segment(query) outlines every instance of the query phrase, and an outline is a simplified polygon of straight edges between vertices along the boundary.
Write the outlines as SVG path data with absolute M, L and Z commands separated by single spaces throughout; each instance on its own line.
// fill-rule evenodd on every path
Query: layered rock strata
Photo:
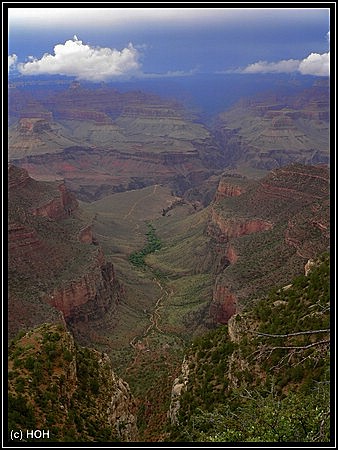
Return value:
M 243 303 L 254 293 L 259 292 L 263 293 L 271 285 L 285 285 L 287 280 L 303 272 L 305 263 L 320 252 L 326 251 L 330 239 L 329 198 L 329 176 L 328 169 L 325 165 L 309 166 L 295 164 L 287 167 L 273 170 L 269 175 L 258 181 L 232 178 L 225 175 L 221 179 L 214 200 L 211 205 L 209 219 L 205 232 L 210 237 L 214 263 L 215 285 L 213 291 L 213 298 L 210 308 L 210 315 L 216 323 L 227 323 L 233 314 L 243 307 Z
M 79 219 L 78 202 L 63 182 L 50 183 L 33 180 L 26 171 L 9 165 L 9 228 L 8 232 L 9 254 L 9 308 L 10 336 L 19 328 L 25 328 L 25 323 L 30 326 L 60 317 L 55 311 L 59 312 L 65 321 L 72 324 L 102 317 L 107 311 L 114 312 L 122 294 L 122 288 L 116 277 L 113 265 L 107 261 L 93 234 L 91 224 L 85 224 Z M 45 318 L 40 313 L 43 309 Z M 41 307 L 42 302 L 45 306 Z

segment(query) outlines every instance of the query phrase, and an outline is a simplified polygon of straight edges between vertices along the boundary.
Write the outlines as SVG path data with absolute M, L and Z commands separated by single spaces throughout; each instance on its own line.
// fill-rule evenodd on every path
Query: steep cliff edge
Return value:
M 216 140 L 223 148 L 229 163 L 240 165 L 244 163 L 252 167 L 269 170 L 296 162 L 307 164 L 329 163 L 329 91 L 327 87 L 313 86 L 313 87 L 295 95 L 260 94 L 255 97 L 241 100 L 228 110 L 220 114 L 214 130 Z
M 134 92 L 120 93 L 108 87 L 101 89 L 85 89 L 81 85 L 57 92 L 43 92 L 35 102 L 23 94 L 22 99 L 16 89 L 12 94 L 11 114 L 18 120 L 9 127 L 9 157 L 12 163 L 24 168 L 33 176 L 51 179 L 60 176 L 72 185 L 72 189 L 80 200 L 91 201 L 116 192 L 143 187 L 154 184 L 179 184 L 179 190 L 185 183 L 185 190 L 196 185 L 225 163 L 221 151 L 214 143 L 210 132 L 205 126 L 194 121 L 191 113 L 183 108 L 177 101 L 166 99 L 150 93 Z M 51 115 L 50 119 L 44 119 L 43 111 L 49 111 Z M 15 101 L 21 105 L 21 114 L 15 106 Z M 33 117 L 27 104 L 32 104 Z
M 25 434 L 29 429 L 49 430 L 47 442 L 56 442 L 73 441 L 78 442 L 110 442 L 119 441 L 128 442 L 137 440 L 137 432 L 134 400 L 130 392 L 128 384 L 114 373 L 111 362 L 106 354 L 75 345 L 72 335 L 59 325 L 44 324 L 30 331 L 10 345 L 9 354 L 9 432 L 14 429 L 22 429 L 24 441 L 35 441 Z
M 186 353 L 182 367 L 182 374 L 174 381 L 170 413 L 172 421 L 171 440 L 178 442 L 321 442 L 330 442 L 330 297 L 329 293 L 330 255 L 325 252 L 311 264 L 312 270 L 293 279 L 283 288 L 276 286 L 251 308 L 233 316 L 225 326 L 221 326 L 195 339 Z
M 66 321 L 73 324 L 80 321 L 88 321 L 116 308 L 122 293 L 122 289 L 115 275 L 112 264 L 106 261 L 101 249 L 97 244 L 88 220 L 79 208 L 77 200 L 61 181 L 51 183 L 32 180 L 26 171 L 10 165 L 8 170 L 9 192 L 9 227 L 8 231 L 9 253 L 8 263 L 9 275 L 9 336 L 13 337 L 19 330 L 26 329 L 47 321 Z
M 220 181 L 211 209 L 205 233 L 211 240 L 211 249 L 216 258 L 214 264 L 216 279 L 210 313 L 216 322 L 226 323 L 232 315 L 253 297 L 276 283 L 287 284 L 287 280 L 302 272 L 305 261 L 326 250 L 329 244 L 330 219 L 329 214 L 329 176 L 328 169 L 325 165 L 311 166 L 294 165 L 274 170 L 260 181 L 250 181 L 242 177 L 224 176 Z

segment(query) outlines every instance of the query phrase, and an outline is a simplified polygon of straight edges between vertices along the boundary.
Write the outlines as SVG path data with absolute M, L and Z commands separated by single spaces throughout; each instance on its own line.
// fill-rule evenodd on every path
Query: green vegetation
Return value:
M 233 396 L 227 397 L 227 403 L 214 409 L 210 412 L 197 408 L 194 415 L 190 416 L 182 434 L 178 440 L 200 442 L 328 442 L 330 438 L 329 417 L 329 386 L 325 384 L 315 388 L 312 393 L 306 394 L 292 392 L 281 398 L 275 394 L 273 383 L 268 391 L 256 390 L 249 392 L 245 389 L 235 391 Z
M 329 331 L 329 254 L 323 254 L 307 276 L 300 276 L 293 280 L 292 286 L 273 290 L 264 298 L 256 302 L 255 307 L 239 314 L 230 322 L 232 340 L 230 340 L 227 326 L 223 326 L 195 340 L 187 356 L 189 363 L 189 383 L 182 395 L 177 425 L 172 428 L 171 439 L 175 441 L 210 442 L 330 442 L 330 391 L 329 376 L 330 372 Z
M 129 257 L 129 261 L 134 265 L 138 267 L 145 267 L 145 256 L 156 251 L 161 249 L 162 245 L 161 241 L 156 235 L 154 226 L 150 223 L 148 223 L 147 226 L 148 229 L 146 233 L 147 243 L 145 247 L 140 251 L 132 253 Z
M 97 442 L 106 441 L 110 442 L 119 441 L 123 435 L 123 424 L 117 420 L 108 426 L 108 412 L 111 402 L 111 397 L 119 388 L 119 380 L 114 378 L 110 361 L 94 350 L 86 348 L 75 346 L 71 335 L 60 325 L 45 324 L 32 330 L 19 338 L 13 340 L 9 348 L 9 374 L 8 389 L 9 393 L 8 430 L 49 429 L 50 434 L 46 441 L 55 442 L 83 442 L 92 441 Z M 27 438 L 27 441 L 39 441 L 34 438 Z M 122 391 L 119 395 L 123 396 Z

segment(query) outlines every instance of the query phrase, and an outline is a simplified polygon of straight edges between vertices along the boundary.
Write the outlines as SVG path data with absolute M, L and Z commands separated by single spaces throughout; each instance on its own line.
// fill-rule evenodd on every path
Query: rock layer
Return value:
M 328 163 L 329 159 L 329 92 L 327 87 L 315 86 L 300 93 L 292 95 L 260 95 L 253 98 L 243 99 L 227 111 L 219 115 L 218 121 L 214 130 L 216 140 L 223 148 L 230 163 L 239 165 L 244 164 L 249 166 L 268 170 L 295 162 L 307 164 Z
M 76 198 L 66 187 L 64 183 L 57 182 L 51 183 L 37 181 L 30 178 L 25 170 L 9 166 L 9 232 L 8 236 L 9 246 L 9 294 L 10 304 L 9 308 L 10 336 L 20 328 L 37 325 L 43 321 L 54 321 L 56 317 L 61 317 L 55 312 L 60 312 L 66 321 L 73 324 L 82 321 L 86 321 L 100 317 L 108 311 L 113 314 L 122 294 L 122 289 L 115 275 L 113 265 L 107 261 L 93 234 L 91 226 L 81 221 Z M 41 307 L 42 302 L 45 306 Z
M 211 239 L 210 251 L 213 255 L 215 279 L 212 302 L 210 308 L 210 316 L 215 322 L 226 323 L 235 312 L 240 311 L 247 300 L 255 293 L 263 293 L 271 286 L 279 285 L 283 286 L 292 278 L 302 273 L 306 262 L 328 248 L 330 235 L 329 202 L 329 168 L 323 165 L 305 166 L 295 164 L 284 168 L 276 169 L 259 181 L 238 179 L 224 175 L 219 184 L 219 188 L 211 205 L 209 219 L 205 232 Z M 237 184 L 241 189 L 241 193 L 233 198 Z

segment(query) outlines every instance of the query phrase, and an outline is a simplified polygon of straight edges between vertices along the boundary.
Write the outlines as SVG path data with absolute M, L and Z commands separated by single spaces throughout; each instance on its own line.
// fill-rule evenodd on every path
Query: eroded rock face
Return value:
M 23 134 L 28 134 L 39 133 L 45 131 L 51 131 L 51 128 L 49 120 L 43 119 L 39 117 L 37 118 L 30 118 L 26 117 L 21 119 L 20 119 L 18 123 L 18 131 Z M 50 112 L 50 119 L 52 115 Z
M 207 178 L 212 170 L 224 165 L 225 161 L 219 148 L 214 145 L 212 137 L 207 128 L 200 123 L 195 122 L 188 111 L 176 101 L 165 99 L 153 94 L 138 92 L 120 93 L 111 88 L 87 89 L 78 86 L 56 92 L 50 91 L 48 95 L 41 94 L 32 107 L 35 116 L 31 118 L 28 114 L 29 108 L 27 104 L 33 99 L 12 90 L 12 98 L 11 115 L 18 121 L 18 108 L 23 111 L 24 116 L 20 118 L 20 125 L 17 123 L 10 125 L 9 156 L 12 162 L 25 168 L 35 177 L 46 177 L 61 176 L 68 183 L 72 183 L 72 188 L 79 199 L 87 201 L 96 200 L 112 193 L 155 184 L 175 182 L 177 177 L 183 176 L 187 184 L 186 189 L 196 186 L 203 179 Z M 49 129 L 42 122 L 40 111 L 49 111 L 52 115 Z M 15 107 L 16 102 L 20 103 L 20 108 Z
M 327 163 L 329 159 L 329 92 L 328 87 L 314 87 L 291 95 L 267 94 L 258 95 L 252 98 L 242 99 L 225 112 L 220 114 L 214 132 L 217 141 L 223 148 L 229 162 L 236 164 L 245 163 L 252 167 L 270 170 L 276 167 L 281 167 L 296 161 L 306 164 Z
M 216 283 L 213 292 L 213 297 L 212 302 L 210 306 L 210 315 L 216 323 L 227 324 L 229 320 L 236 312 L 237 301 L 236 297 L 232 291 L 226 286 L 221 285 Z
M 315 266 L 315 261 L 313 259 L 309 259 L 305 265 L 304 268 L 304 272 L 305 276 L 307 276 Z
M 74 195 L 68 191 L 64 183 L 59 185 L 58 189 L 60 193 L 60 197 L 52 200 L 33 210 L 33 215 L 45 217 L 58 220 L 70 216 L 73 211 L 78 208 L 78 203 Z
M 329 243 L 329 178 L 328 167 L 322 165 L 312 166 L 294 165 L 270 171 L 267 176 L 260 180 L 230 179 L 228 175 L 223 175 L 220 186 L 224 181 L 223 196 L 216 196 L 210 207 L 209 221 L 205 232 L 210 238 L 210 247 L 213 258 L 216 278 L 213 300 L 210 310 L 213 319 L 226 323 L 233 310 L 240 310 L 252 293 L 262 292 L 270 286 L 287 284 L 289 279 L 303 272 L 306 261 L 326 250 Z M 234 198 L 226 195 L 234 192 L 228 187 L 228 183 L 243 186 L 243 192 Z M 236 298 L 236 307 L 235 302 L 232 296 Z
M 245 192 L 245 188 L 241 186 L 237 185 L 232 182 L 226 181 L 225 179 L 221 179 L 218 186 L 214 201 L 217 201 L 225 197 L 236 197 L 240 195 L 244 192 Z
M 238 259 L 238 255 L 236 251 L 232 245 L 230 244 L 227 249 L 226 254 L 226 256 L 230 264 L 236 263 Z
M 92 121 L 96 123 L 103 124 L 111 124 L 112 122 L 111 118 L 107 115 L 105 113 L 93 110 L 67 109 L 65 110 L 58 110 L 57 114 L 59 119 L 68 119 L 77 120 Z
M 214 208 L 212 208 L 211 213 L 210 224 L 208 229 L 208 233 L 212 235 L 212 227 L 216 226 L 221 233 L 224 239 L 227 241 L 232 238 L 235 238 L 246 235 L 263 231 L 269 230 L 273 227 L 273 223 L 265 220 L 252 218 L 226 218 Z
M 69 192 L 64 183 L 56 182 L 42 182 L 31 179 L 25 170 L 9 166 L 9 233 L 8 238 L 9 246 L 8 265 L 10 274 L 9 281 L 9 296 L 10 300 L 9 313 L 9 334 L 13 335 L 18 329 L 38 325 L 42 320 L 49 321 L 59 320 L 60 312 L 66 323 L 75 323 L 99 318 L 108 311 L 114 313 L 122 293 L 122 288 L 115 276 L 113 265 L 105 260 L 104 254 L 93 236 L 91 225 L 84 225 L 77 215 L 78 202 L 73 194 Z M 70 216 L 72 220 L 64 220 Z
M 21 224 L 11 223 L 8 230 L 9 234 L 8 235 L 9 253 L 13 255 L 18 257 L 29 253 L 37 250 L 37 249 L 42 247 L 42 243 L 39 239 L 35 230 Z
M 181 375 L 175 379 L 172 387 L 170 408 L 168 412 L 169 418 L 170 416 L 171 424 L 174 425 L 178 423 L 178 414 L 180 407 L 180 398 L 183 393 L 186 389 L 189 379 L 189 362 L 184 358 L 181 368 Z
M 107 413 L 108 424 L 116 429 L 117 435 L 124 441 L 133 441 L 137 440 L 138 431 L 137 429 L 135 412 L 135 403 L 130 391 L 128 383 L 116 376 L 116 374 L 112 371 L 111 375 L 113 382 L 113 387 L 106 411 Z
M 109 309 L 116 308 L 122 293 L 122 289 L 115 276 L 113 265 L 110 263 L 105 263 L 100 266 L 97 265 L 77 279 L 70 282 L 59 288 L 55 289 L 44 298 L 46 302 L 63 313 L 66 322 L 74 323 L 80 321 L 86 321 L 100 317 Z

